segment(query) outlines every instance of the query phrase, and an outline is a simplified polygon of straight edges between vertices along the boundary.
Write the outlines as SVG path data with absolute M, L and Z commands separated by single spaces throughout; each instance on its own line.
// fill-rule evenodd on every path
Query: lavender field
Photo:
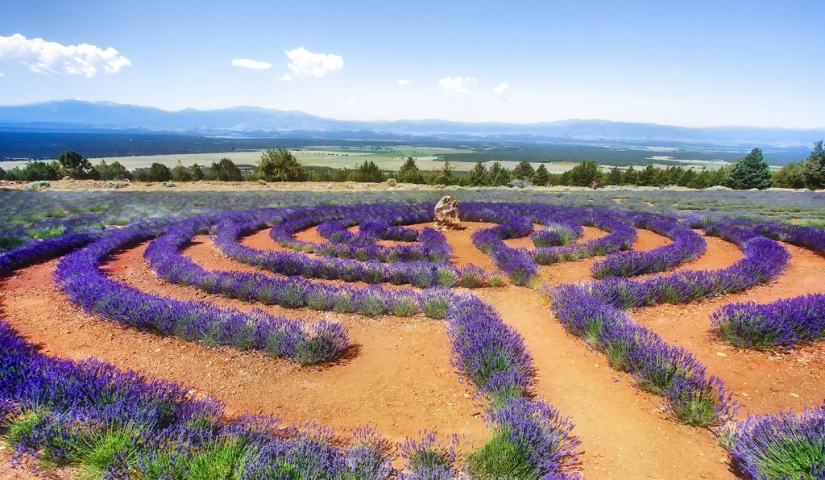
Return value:
M 1 474 L 34 475 L 38 472 L 81 478 L 573 479 L 578 478 L 825 478 L 825 348 L 825 293 L 820 280 L 825 262 L 825 193 L 788 191 L 569 190 L 457 189 L 452 190 L 317 192 L 257 190 L 232 192 L 0 191 L 0 398 Z M 432 227 L 434 204 L 446 193 L 457 199 L 464 230 L 442 232 Z M 374 385 L 366 372 L 382 371 L 389 356 L 400 366 Z M 215 361 L 227 366 L 222 375 L 200 377 Z M 166 357 L 171 345 L 191 356 Z M 387 400 L 380 406 L 368 406 L 370 394 Z

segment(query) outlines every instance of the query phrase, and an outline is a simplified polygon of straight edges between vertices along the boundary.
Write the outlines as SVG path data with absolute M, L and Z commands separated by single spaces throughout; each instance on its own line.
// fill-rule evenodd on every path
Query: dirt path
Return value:
M 0 314 L 26 338 L 41 346 L 48 353 L 77 360 L 93 356 L 124 369 L 133 369 L 158 377 L 182 382 L 199 394 L 210 394 L 225 402 L 230 413 L 277 413 L 287 422 L 318 421 L 346 432 L 364 424 L 375 424 L 383 435 L 394 442 L 416 434 L 420 429 L 429 428 L 445 434 L 456 433 L 478 443 L 488 434 L 472 396 L 473 391 L 450 365 L 445 322 L 420 317 L 404 318 L 386 316 L 371 318 L 330 313 L 325 317 L 345 324 L 350 330 L 350 338 L 355 347 L 349 358 L 331 366 L 302 368 L 287 360 L 278 360 L 252 352 L 240 352 L 227 347 L 211 348 L 196 343 L 134 330 L 85 314 L 53 286 L 52 272 L 57 262 L 53 261 L 20 270 L 0 283 Z M 247 308 L 253 306 L 204 294 L 193 289 L 168 284 L 157 279 L 142 260 L 144 244 L 114 256 L 105 268 L 117 277 L 142 290 L 179 298 L 206 298 L 219 304 Z M 296 311 L 286 312 L 294 319 Z

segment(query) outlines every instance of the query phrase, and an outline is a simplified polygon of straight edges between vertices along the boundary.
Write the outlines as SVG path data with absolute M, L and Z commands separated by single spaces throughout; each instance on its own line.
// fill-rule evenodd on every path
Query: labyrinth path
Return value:
M 0 316 L 13 330 L 2 330 L 4 366 L 27 375 L 0 377 L 1 405 L 10 432 L 28 422 L 45 432 L 63 428 L 90 445 L 109 445 L 112 452 L 94 472 L 115 475 L 218 475 L 204 452 L 242 478 L 274 478 L 287 467 L 313 477 L 383 478 L 398 470 L 414 478 L 451 478 L 462 472 L 488 479 L 520 467 L 520 478 L 779 478 L 771 452 L 750 441 L 770 430 L 779 443 L 795 422 L 822 423 L 823 409 L 781 419 L 770 414 L 819 406 L 825 395 L 823 338 L 825 321 L 778 319 L 769 304 L 818 292 L 825 283 L 825 233 L 814 230 L 707 217 L 672 218 L 663 215 L 543 205 L 462 203 L 462 230 L 439 232 L 431 229 L 432 204 L 266 209 L 203 215 L 127 228 L 93 239 L 54 239 L 23 246 L 0 280 Z M 89 452 L 78 447 L 53 447 L 48 432 L 19 439 L 13 450 L 26 458 L 62 455 L 57 462 L 88 464 Z M 56 357 L 78 362 L 90 358 L 182 386 L 148 387 L 145 378 L 89 376 L 87 364 L 56 364 Z M 74 393 L 72 406 L 50 397 L 59 384 L 58 370 L 78 385 L 101 382 L 127 394 Z M 816 476 L 816 436 L 798 441 L 813 443 L 794 472 Z M 131 415 L 146 421 L 121 440 L 112 436 Z M 780 336 L 765 326 L 766 319 L 788 323 Z M 147 406 L 157 403 L 177 412 L 163 417 Z M 736 302 L 757 302 L 735 312 L 724 309 Z M 163 438 L 164 446 L 128 439 Z M 152 391 L 181 390 L 160 400 Z M 818 296 L 794 300 L 820 306 Z M 114 401 L 116 413 L 100 413 Z M 18 337 L 38 347 L 30 352 Z

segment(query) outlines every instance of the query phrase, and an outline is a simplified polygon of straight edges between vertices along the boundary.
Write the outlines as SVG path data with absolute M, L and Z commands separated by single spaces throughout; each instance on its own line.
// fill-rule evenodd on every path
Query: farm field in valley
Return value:
M 822 422 L 825 315 L 825 302 L 825 231 L 813 225 L 822 220 L 825 194 L 786 192 L 604 192 L 420 191 L 328 192 L 257 190 L 243 192 L 32 192 L 3 190 L 0 237 L 11 238 L 64 226 L 62 231 L 0 250 L 1 364 L 29 374 L 0 382 L 0 403 L 7 432 L 19 432 L 26 423 L 64 429 L 90 443 L 111 441 L 111 432 L 126 429 L 137 438 L 162 437 L 167 444 L 121 443 L 97 471 L 150 477 L 171 459 L 196 466 L 200 450 L 227 454 L 227 445 L 239 445 L 232 468 L 239 478 L 264 478 L 301 454 L 319 461 L 301 445 L 322 449 L 334 469 L 364 478 L 384 478 L 399 473 L 424 475 L 416 455 L 433 455 L 443 478 L 464 474 L 490 479 L 490 463 L 505 462 L 490 445 L 509 444 L 530 479 L 556 473 L 561 478 L 751 478 L 780 463 L 753 441 L 769 423 L 780 449 L 791 422 Z M 0 477 L 36 478 L 27 468 L 11 468 L 6 460 L 15 452 L 27 467 L 57 452 L 47 427 L 42 435 L 7 437 L 8 448 L 0 451 Z M 457 196 L 462 229 L 433 230 L 433 205 L 445 192 Z M 76 385 L 121 385 L 105 401 L 94 392 L 65 394 L 75 402 L 67 405 L 51 372 L 62 368 Z M 52 473 L 69 479 L 89 470 L 87 454 L 67 448 Z M 140 376 L 105 380 L 88 372 L 88 357 Z M 103 406 L 121 398 L 138 420 L 127 425 L 118 409 L 103 420 Z M 180 393 L 163 398 L 145 383 L 150 378 L 177 384 Z M 175 412 L 163 418 L 175 431 L 159 428 L 153 401 Z M 813 475 L 805 456 L 787 475 Z M 771 414 L 811 411 L 782 425 Z M 353 462 L 354 455 L 366 455 L 371 462 Z M 88 428 L 71 423 L 91 418 Z

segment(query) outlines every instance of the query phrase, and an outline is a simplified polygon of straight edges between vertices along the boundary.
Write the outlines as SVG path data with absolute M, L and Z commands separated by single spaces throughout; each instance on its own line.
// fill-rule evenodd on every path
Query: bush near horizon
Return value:
M 302 165 L 292 154 L 289 150 L 278 148 L 276 149 L 268 149 L 262 154 L 261 159 L 256 169 L 255 173 L 258 179 L 270 182 L 278 181 L 282 182 L 291 181 L 302 181 L 306 179 L 306 175 Z

